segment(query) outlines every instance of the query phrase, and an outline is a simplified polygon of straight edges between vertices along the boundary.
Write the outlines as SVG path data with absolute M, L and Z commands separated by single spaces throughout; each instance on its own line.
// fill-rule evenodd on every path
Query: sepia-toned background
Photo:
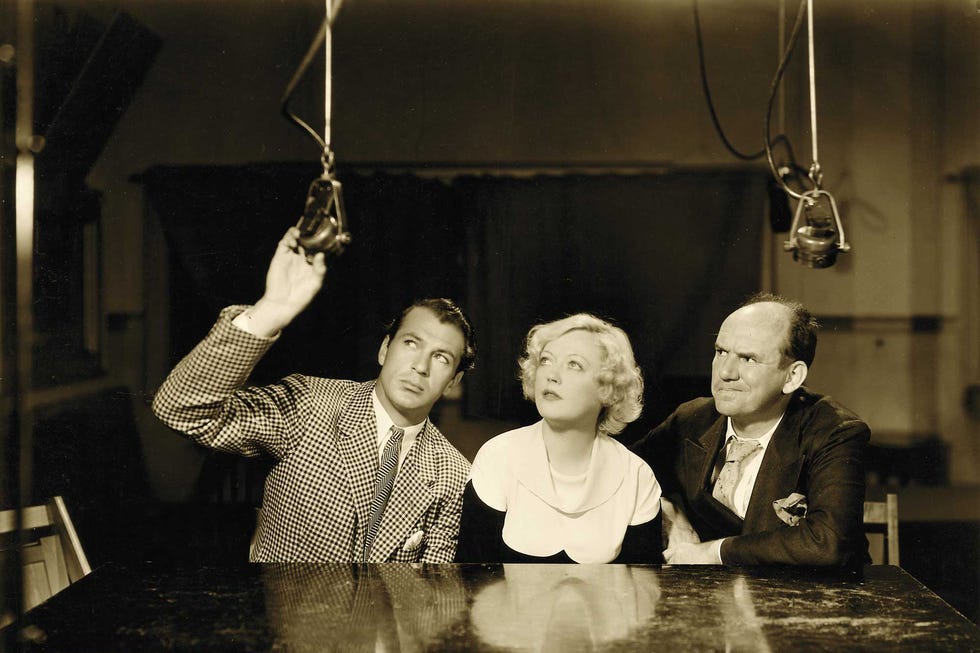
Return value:
M 825 326 L 807 386 L 834 396 L 872 425 L 868 497 L 899 492 L 904 567 L 976 621 L 980 554 L 980 296 L 980 11 L 972 0 L 827 0 L 815 3 L 816 91 L 823 186 L 835 196 L 852 250 L 826 270 L 805 269 L 781 248 L 787 235 L 764 159 L 742 162 L 727 151 L 713 128 L 702 88 L 692 0 L 345 0 L 333 32 L 332 139 L 354 239 L 347 253 L 331 260 L 326 289 L 256 370 L 257 381 L 291 372 L 371 379 L 385 320 L 416 295 L 457 297 L 473 316 L 482 351 L 459 397 L 438 405 L 435 422 L 469 458 L 488 437 L 534 417 L 515 380 L 520 340 L 532 324 L 584 309 L 612 318 L 629 333 L 647 380 L 647 411 L 622 437 L 635 440 L 679 402 L 705 392 L 715 327 L 748 292 L 765 288 L 805 302 Z M 221 306 L 257 300 L 274 242 L 301 213 L 307 185 L 319 174 L 319 148 L 279 112 L 283 94 L 323 19 L 324 3 L 312 0 L 69 0 L 36 3 L 35 128 L 52 136 L 40 154 L 34 264 L 34 386 L 30 393 L 32 494 L 64 493 L 92 559 L 133 555 L 196 559 L 242 554 L 261 489 L 263 467 L 203 451 L 157 423 L 147 406 L 167 371 L 206 332 Z M 780 0 L 699 1 L 709 91 L 727 137 L 745 153 L 761 149 L 766 105 L 779 56 Z M 803 168 L 812 163 L 805 29 L 786 71 L 771 132 L 785 131 Z M 291 107 L 318 131 L 323 127 L 323 60 L 319 53 L 298 86 Z M 117 509 L 142 515 L 142 534 L 119 546 Z M 11 269 L 11 185 L 4 185 L 4 271 Z M 799 3 L 785 2 L 784 32 L 790 29 Z M 3 320 L 9 335 L 13 306 L 5 300 Z

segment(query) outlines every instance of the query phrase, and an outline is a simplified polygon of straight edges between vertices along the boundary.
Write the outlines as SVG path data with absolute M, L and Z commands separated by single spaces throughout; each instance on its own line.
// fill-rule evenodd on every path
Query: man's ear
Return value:
M 460 383 L 464 373 L 463 371 L 459 371 L 451 381 L 447 385 L 442 394 L 442 397 L 446 395 L 454 388 Z
M 807 364 L 800 360 L 792 362 L 789 368 L 782 390 L 783 394 L 791 394 L 803 384 L 806 378 L 808 371 Z
M 381 344 L 379 348 L 378 355 L 378 364 L 383 366 L 387 354 L 390 337 L 386 335 Z

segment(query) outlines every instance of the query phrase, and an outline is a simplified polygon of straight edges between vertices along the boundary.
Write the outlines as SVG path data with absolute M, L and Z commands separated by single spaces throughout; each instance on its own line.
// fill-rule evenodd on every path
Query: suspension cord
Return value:
M 332 36 L 333 0 L 325 0 L 325 14 L 327 18 L 324 22 L 325 29 L 324 46 L 324 122 L 323 153 L 321 160 L 323 167 L 323 178 L 330 177 L 333 169 L 334 157 L 331 147 L 332 85 Z M 339 5 L 342 0 L 337 0 Z
M 778 43 L 777 52 L 780 56 L 784 52 L 786 40 L 786 31 L 785 27 L 786 15 L 786 0 L 779 0 L 778 13 Z M 785 135 L 785 86 L 780 86 L 779 91 L 778 118 L 777 122 L 778 132 Z
M 810 170 L 810 176 L 816 189 L 820 188 L 822 173 L 820 168 L 818 152 L 817 119 L 815 75 L 814 36 L 813 15 L 813 0 L 807 0 L 808 39 L 809 83 L 812 153 L 813 160 Z
M 283 115 L 313 138 L 323 152 L 322 159 L 325 174 L 333 168 L 333 154 L 330 148 L 330 135 L 332 74 L 332 26 L 344 0 L 326 0 L 326 16 L 318 32 L 288 84 L 281 100 L 281 111 Z M 325 79 L 324 83 L 325 99 L 324 107 L 325 113 L 324 137 L 320 135 L 316 130 L 290 110 L 289 105 L 296 87 L 310 66 L 320 45 L 325 45 Z
M 776 167 L 772 150 L 771 123 L 774 101 L 786 67 L 790 59 L 803 24 L 803 19 L 808 0 L 801 0 L 794 26 L 789 38 L 789 42 L 778 66 L 771 84 L 769 99 L 764 124 L 764 144 L 770 170 L 774 177 L 788 194 L 796 199 L 800 199 L 802 195 L 788 186 Z

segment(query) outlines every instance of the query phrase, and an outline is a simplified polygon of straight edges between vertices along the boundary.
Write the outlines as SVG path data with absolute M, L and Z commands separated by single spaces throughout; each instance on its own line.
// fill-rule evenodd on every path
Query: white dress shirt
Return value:
M 733 495 L 733 502 L 736 513 L 740 518 L 744 519 L 758 473 L 767 448 L 776 429 L 781 422 L 783 416 L 780 416 L 779 420 L 763 435 L 757 440 L 763 450 L 753 455 L 741 471 L 741 475 Z M 730 447 L 734 439 L 747 440 L 751 439 L 738 436 L 734 428 L 731 417 L 727 417 L 726 447 Z M 723 563 L 720 552 L 723 539 L 714 540 L 712 548 L 719 564 Z
M 372 394 L 372 401 L 378 428 L 377 435 L 377 454 L 379 465 L 385 447 L 390 437 L 390 430 L 394 423 L 382 405 L 377 395 L 377 387 Z M 398 427 L 403 429 L 404 433 L 399 454 L 398 465 L 399 470 L 406 457 L 409 450 L 414 443 L 425 424 L 425 420 L 417 424 L 405 427 Z
M 762 448 L 761 452 L 753 453 L 748 462 L 743 464 L 740 477 L 732 497 L 736 513 L 739 517 L 744 519 L 758 473 L 766 450 L 776 429 L 781 421 L 782 417 L 763 435 L 756 440 Z M 730 416 L 727 420 L 726 447 L 730 448 L 734 440 L 751 441 L 754 439 L 739 436 L 735 431 Z

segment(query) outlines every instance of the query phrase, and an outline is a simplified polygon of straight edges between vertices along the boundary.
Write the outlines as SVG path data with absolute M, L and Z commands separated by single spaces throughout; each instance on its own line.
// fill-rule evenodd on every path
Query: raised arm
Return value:
M 308 411 L 297 404 L 298 398 L 308 396 L 303 390 L 308 380 L 296 374 L 271 387 L 242 389 L 255 365 L 275 341 L 275 336 L 305 308 L 322 286 L 326 268 L 322 253 L 308 263 L 296 240 L 298 231 L 292 227 L 279 242 L 267 273 L 265 293 L 253 307 L 234 306 L 224 309 L 208 335 L 171 372 L 155 396 L 153 404 L 154 413 L 166 424 L 207 446 L 248 455 L 258 455 L 262 450 L 281 458 L 302 431 L 299 425 Z

